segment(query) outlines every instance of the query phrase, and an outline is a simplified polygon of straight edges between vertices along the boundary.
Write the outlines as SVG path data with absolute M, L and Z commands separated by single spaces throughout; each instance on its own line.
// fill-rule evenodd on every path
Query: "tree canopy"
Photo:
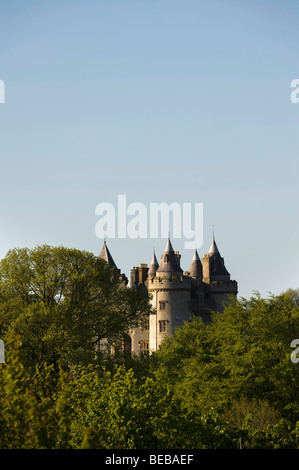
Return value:
M 286 293 L 279 296 L 272 296 L 264 300 L 258 293 L 250 299 L 233 299 L 226 307 L 223 314 L 213 313 L 211 323 L 205 325 L 200 318 L 195 318 L 181 329 L 177 330 L 175 336 L 166 339 L 156 357 L 157 365 L 157 378 L 172 385 L 188 409 L 199 405 L 203 407 L 221 407 L 232 399 L 245 395 L 250 398 L 265 398 L 274 406 L 278 406 L 287 413 L 291 410 L 295 413 L 299 411 L 297 402 L 298 391 L 294 384 L 299 382 L 299 369 L 290 361 L 292 339 L 299 337 L 299 309 L 291 295 Z
M 5 363 L 0 365 L 0 448 L 65 448 L 146 449 L 245 448 L 299 448 L 299 364 L 291 361 L 292 341 L 299 337 L 299 312 L 298 291 L 291 289 L 280 295 L 263 298 L 256 292 L 250 299 L 232 298 L 222 313 L 214 312 L 209 323 L 204 323 L 200 317 L 195 317 L 176 330 L 175 335 L 165 339 L 158 351 L 136 357 L 107 355 L 105 348 L 122 341 L 124 333 L 152 312 L 148 298 L 142 290 L 126 288 L 107 263 L 86 252 L 60 247 L 41 246 L 33 249 L 17 249 L 10 251 L 0 263 L 0 336 L 5 342 Z
M 228 426 L 233 427 L 249 418 L 255 423 L 263 421 L 262 431 L 266 432 L 268 426 L 286 424 L 295 430 L 299 417 L 299 367 L 290 360 L 292 339 L 299 338 L 299 306 L 293 291 L 264 299 L 257 293 L 249 299 L 233 299 L 226 307 L 223 313 L 213 313 L 211 323 L 205 325 L 200 318 L 195 318 L 176 331 L 175 336 L 167 338 L 155 356 L 155 375 L 159 383 L 167 384 L 186 411 L 193 412 L 200 410 L 204 412 L 214 409 L 224 417 Z
M 142 317 L 151 314 L 151 308 L 147 297 L 136 289 L 127 289 L 106 262 L 87 252 L 63 247 L 51 247 L 43 245 L 32 249 L 23 248 L 11 250 L 0 263 L 0 338 L 5 339 L 12 330 L 21 337 L 28 364 L 46 363 L 63 363 L 67 364 L 80 362 L 87 363 L 98 361 L 114 342 L 118 341 L 128 329 L 136 325 Z

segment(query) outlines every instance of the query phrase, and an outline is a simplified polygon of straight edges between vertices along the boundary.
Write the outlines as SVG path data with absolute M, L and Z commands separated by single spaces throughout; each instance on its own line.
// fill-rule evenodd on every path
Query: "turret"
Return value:
M 210 277 L 217 277 L 221 276 L 221 277 L 225 276 L 228 281 L 230 279 L 230 275 L 226 268 L 224 264 L 224 260 L 221 256 L 216 243 L 215 240 L 214 235 L 213 233 L 213 237 L 211 246 L 208 253 L 209 258 L 210 270 Z
M 99 258 L 105 260 L 110 266 L 111 267 L 116 269 L 116 270 L 118 269 L 114 261 L 108 248 L 105 240 L 101 251 L 99 255 Z
M 184 322 L 190 320 L 190 300 L 191 280 L 189 276 L 184 276 L 180 264 L 180 256 L 178 252 L 174 251 L 169 237 L 168 239 L 165 250 L 162 256 L 160 265 L 156 270 L 156 275 L 148 278 L 147 284 L 148 290 L 151 296 L 151 302 L 157 313 L 150 316 L 150 332 L 149 336 L 150 342 L 150 350 L 157 350 L 165 338 L 175 333 L 175 329 L 182 326 Z
M 223 311 L 223 302 L 228 300 L 228 295 L 232 294 L 237 296 L 238 287 L 237 282 L 230 279 L 230 274 L 225 267 L 224 260 L 221 256 L 215 240 L 214 233 L 211 246 L 207 255 L 206 253 L 202 259 L 203 273 L 203 283 L 209 286 L 209 297 L 211 301 L 210 309 L 214 310 Z
M 129 288 L 137 287 L 135 285 L 135 284 L 132 273 L 131 271 L 129 279 L 127 286 Z
M 189 274 L 192 278 L 196 279 L 201 280 L 202 276 L 202 264 L 197 252 L 196 248 L 194 251 L 194 256 L 193 256 L 189 270 Z
M 159 267 L 159 266 L 154 250 L 152 260 L 149 268 L 148 275 L 149 278 L 155 277 L 157 270 Z
M 114 275 L 120 280 L 126 283 L 127 281 L 125 274 L 121 274 L 121 270 L 117 268 L 116 264 L 115 263 L 107 246 L 106 240 L 104 240 L 104 243 L 101 251 L 99 255 L 99 259 L 102 259 L 107 262 L 114 272 Z
M 167 242 L 166 247 L 164 253 L 161 257 L 161 262 L 159 267 L 156 272 L 156 274 L 165 273 L 180 273 L 182 274 L 183 272 L 180 266 L 180 258 L 178 252 L 174 252 L 169 236 Z

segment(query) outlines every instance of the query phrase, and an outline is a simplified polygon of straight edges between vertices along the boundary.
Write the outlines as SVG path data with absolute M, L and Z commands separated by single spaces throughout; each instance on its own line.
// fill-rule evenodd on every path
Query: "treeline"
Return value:
M 0 338 L 4 340 L 6 348 L 6 362 L 0 365 L 0 448 L 44 448 L 48 449 L 67 448 L 142 449 L 293 448 L 299 448 L 299 364 L 290 361 L 292 340 L 299 337 L 299 308 L 298 293 L 292 290 L 264 299 L 257 292 L 249 299 L 232 299 L 222 314 L 213 313 L 211 323 L 205 324 L 195 317 L 164 342 L 159 350 L 152 354 L 132 357 L 121 347 L 114 349 L 115 355 L 110 354 L 112 345 L 122 345 L 124 333 L 153 312 L 144 292 L 125 288 L 105 262 L 86 252 L 59 247 L 40 246 L 33 249 L 18 249 L 10 251 L 0 263 Z

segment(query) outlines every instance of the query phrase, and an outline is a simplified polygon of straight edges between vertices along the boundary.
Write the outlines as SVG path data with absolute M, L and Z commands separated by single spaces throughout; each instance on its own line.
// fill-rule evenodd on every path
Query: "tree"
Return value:
M 176 331 L 175 336 L 165 340 L 155 357 L 154 371 L 158 381 L 168 385 L 187 412 L 197 412 L 208 413 L 212 408 L 222 414 L 235 404 L 235 414 L 238 401 L 245 396 L 248 412 L 242 419 L 243 423 L 251 414 L 251 435 L 252 439 L 255 432 L 266 432 L 267 426 L 275 426 L 276 438 L 269 434 L 267 438 L 276 445 L 280 438 L 289 445 L 288 440 L 283 437 L 287 427 L 281 425 L 280 420 L 286 420 L 290 435 L 295 429 L 299 416 L 298 398 L 299 382 L 299 367 L 290 360 L 291 349 L 290 345 L 292 340 L 299 337 L 299 308 L 291 294 L 287 293 L 262 299 L 257 292 L 251 299 L 235 299 L 227 305 L 223 313 L 213 313 L 211 323 L 205 325 L 200 318 L 195 318 L 181 329 Z M 264 419 L 262 429 L 256 425 L 258 416 Z M 237 431 L 236 426 L 230 427 L 228 422 L 228 427 Z
M 7 339 L 7 359 L 0 369 L 0 449 L 40 449 L 69 448 L 71 421 L 72 417 L 71 398 L 66 392 L 69 377 L 69 373 L 60 368 L 57 373 L 52 365 L 44 364 L 36 366 L 33 372 L 24 365 L 23 350 L 20 337 L 11 333 Z
M 127 289 L 106 262 L 87 252 L 61 247 L 50 247 L 45 245 L 30 249 L 12 249 L 0 263 L 0 338 L 5 339 L 11 330 L 21 336 L 27 365 L 34 365 L 38 363 L 70 364 L 79 362 L 88 363 L 101 360 L 105 351 L 131 327 L 136 325 L 140 318 L 151 313 L 151 308 L 147 297 L 136 289 Z
M 223 426 L 217 414 L 212 411 L 204 416 L 198 413 L 186 413 L 168 388 L 152 378 L 146 377 L 141 380 L 136 378 L 132 369 L 127 370 L 122 366 L 117 366 L 113 372 L 97 370 L 92 367 L 80 367 L 73 371 L 68 384 L 67 394 L 71 398 L 72 414 L 71 437 L 70 443 L 73 448 L 139 449 L 172 448 L 203 448 L 232 447 L 232 438 Z

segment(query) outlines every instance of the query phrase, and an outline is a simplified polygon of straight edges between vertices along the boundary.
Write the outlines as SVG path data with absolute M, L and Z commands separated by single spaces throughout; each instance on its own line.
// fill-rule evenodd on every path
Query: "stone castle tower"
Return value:
M 164 253 L 161 257 L 160 267 L 154 260 L 154 264 L 151 264 L 148 277 L 146 282 L 147 288 L 152 297 L 152 303 L 157 313 L 150 316 L 149 325 L 149 350 L 157 350 L 165 337 L 174 334 L 175 328 L 182 326 L 184 322 L 190 320 L 190 301 L 191 281 L 190 277 L 184 275 L 180 265 L 180 258 L 179 253 L 174 251 L 169 238 Z
M 147 290 L 151 297 L 151 302 L 157 314 L 150 316 L 148 322 L 129 332 L 130 342 L 129 347 L 132 353 L 138 354 L 144 351 L 153 351 L 158 349 L 165 337 L 175 334 L 175 329 L 183 326 L 184 322 L 189 321 L 192 315 L 201 316 L 205 322 L 209 321 L 211 311 L 223 311 L 223 303 L 231 294 L 236 295 L 238 290 L 237 282 L 230 279 L 230 275 L 225 266 L 224 260 L 221 256 L 213 235 L 212 243 L 209 252 L 200 260 L 196 249 L 188 272 L 183 272 L 180 265 L 180 255 L 178 251 L 174 251 L 169 237 L 159 265 L 154 252 L 150 266 L 143 264 L 132 269 L 128 281 L 120 272 L 116 266 L 105 242 L 99 257 L 106 260 L 117 272 L 127 284 L 127 288 L 142 288 Z

